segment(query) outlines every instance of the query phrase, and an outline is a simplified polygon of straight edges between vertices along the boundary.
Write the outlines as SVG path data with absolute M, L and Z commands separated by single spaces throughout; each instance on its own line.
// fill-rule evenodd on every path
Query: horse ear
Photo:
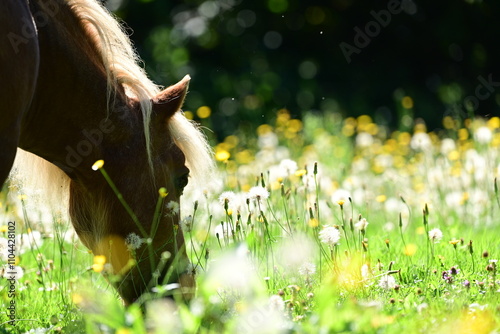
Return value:
M 164 120 L 167 120 L 175 114 L 182 106 L 184 100 L 187 93 L 188 88 L 190 79 L 191 79 L 189 75 L 186 75 L 182 80 L 175 84 L 165 89 L 159 93 L 152 99 L 153 109 L 154 113 Z

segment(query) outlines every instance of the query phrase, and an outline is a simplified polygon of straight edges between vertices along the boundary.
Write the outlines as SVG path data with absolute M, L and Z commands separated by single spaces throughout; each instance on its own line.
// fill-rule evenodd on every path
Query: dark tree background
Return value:
M 500 2 L 493 0 L 392 0 L 388 1 L 318 0 L 204 0 L 169 1 L 165 0 L 108 0 L 105 4 L 124 20 L 132 32 L 132 37 L 152 79 L 160 84 L 169 85 L 189 73 L 193 78 L 185 108 L 194 112 L 203 105 L 211 108 L 210 126 L 220 138 L 232 133 L 237 127 L 271 121 L 278 109 L 285 108 L 296 118 L 307 112 L 340 111 L 344 116 L 371 115 L 379 122 L 395 127 L 410 127 L 409 117 L 425 119 L 430 129 L 441 127 L 441 119 L 446 115 L 458 118 L 473 115 L 489 116 L 499 115 L 500 95 L 499 43 L 500 21 Z

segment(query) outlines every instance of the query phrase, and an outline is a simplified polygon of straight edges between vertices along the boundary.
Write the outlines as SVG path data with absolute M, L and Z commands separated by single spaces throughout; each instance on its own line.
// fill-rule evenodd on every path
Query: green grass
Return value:
M 93 257 L 79 242 L 69 242 L 63 238 L 67 225 L 57 219 L 36 223 L 14 213 L 21 204 L 3 196 L 2 203 L 4 212 L 2 224 L 16 219 L 19 234 L 32 230 L 41 232 L 44 245 L 32 246 L 18 258 L 25 275 L 16 283 L 17 326 L 8 326 L 5 311 L 10 302 L 6 280 L 1 278 L 0 305 L 0 325 L 9 333 L 23 333 L 37 329 L 39 333 L 398 333 L 491 333 L 500 330 L 500 281 L 497 276 L 498 240 L 500 204 L 496 178 L 500 172 L 500 119 L 466 121 L 465 126 L 446 118 L 441 134 L 427 133 L 424 124 L 416 124 L 414 133 L 399 132 L 389 133 L 366 116 L 344 119 L 335 114 L 305 116 L 303 122 L 294 120 L 283 110 L 274 124 L 260 126 L 255 134 L 240 134 L 229 137 L 215 147 L 222 184 L 188 192 L 183 199 L 183 217 L 193 216 L 183 221 L 188 250 L 197 273 L 198 293 L 189 305 L 160 299 L 124 308 L 114 291 L 99 274 L 92 271 Z M 329 226 L 337 229 L 341 239 L 334 245 L 323 242 Z M 29 207 L 30 196 L 22 201 Z

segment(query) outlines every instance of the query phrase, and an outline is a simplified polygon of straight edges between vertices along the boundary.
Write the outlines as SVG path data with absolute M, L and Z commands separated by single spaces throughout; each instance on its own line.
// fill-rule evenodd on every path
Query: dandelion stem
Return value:
M 150 238 L 153 238 L 157 231 L 159 224 L 161 213 L 162 204 L 164 199 L 165 198 L 160 195 L 157 202 L 155 209 L 154 216 L 151 228 L 150 234 Z
M 498 188 L 497 179 L 495 176 L 494 183 L 494 188 L 496 200 L 498 206 L 500 209 L 500 201 Z
M 108 174 L 102 166 L 99 170 L 100 170 L 105 179 L 108 183 L 117 197 L 120 202 L 127 212 L 138 228 L 140 232 L 144 238 L 148 238 L 149 237 L 147 233 L 139 221 L 137 217 L 125 200 L 123 196 L 109 176 Z

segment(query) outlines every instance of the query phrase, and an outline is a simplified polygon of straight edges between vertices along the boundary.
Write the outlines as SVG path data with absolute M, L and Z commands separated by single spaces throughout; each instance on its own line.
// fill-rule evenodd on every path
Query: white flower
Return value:
M 424 310 L 428 308 L 428 304 L 427 303 L 423 303 L 418 305 L 417 306 L 416 308 L 418 313 L 422 313 Z
M 261 149 L 270 149 L 268 150 L 274 149 L 278 146 L 279 142 L 278 136 L 274 133 L 270 132 L 269 133 L 263 134 L 258 137 L 258 144 Z
M 125 242 L 129 250 L 135 250 L 139 248 L 140 248 L 144 241 L 143 240 L 140 236 L 135 233 L 129 233 L 125 239 Z
M 230 203 L 235 201 L 236 197 L 235 193 L 231 191 L 224 191 L 219 197 L 219 201 L 221 204 L 221 205 L 225 206 L 225 202 Z
M 441 142 L 441 152 L 443 155 L 447 155 L 452 151 L 456 149 L 456 145 L 454 140 L 450 138 L 444 138 Z
M 50 329 L 42 328 L 35 328 L 37 329 L 32 329 L 27 332 L 23 333 L 26 334 L 43 334 L 48 333 L 46 332 Z
M 440 242 L 443 236 L 442 231 L 438 228 L 436 228 L 429 231 L 429 239 L 435 243 L 436 243 Z
M 319 233 L 319 237 L 321 242 L 325 243 L 331 246 L 334 246 L 338 244 L 340 240 L 340 233 L 338 229 L 334 227 L 326 227 L 321 231 Z
M 16 236 L 16 255 L 20 255 L 27 251 L 41 247 L 43 243 L 43 239 L 41 233 L 38 231 L 31 231 L 25 234 L 21 234 Z
M 478 303 L 473 303 L 469 305 L 469 308 L 472 312 L 479 311 L 477 310 L 481 311 L 485 309 L 488 305 L 489 304 L 482 305 Z
M 214 234 L 220 238 L 220 239 L 225 238 L 232 237 L 233 235 L 232 229 L 230 227 L 226 222 L 226 224 L 222 224 L 217 225 L 214 230 Z
M 359 222 L 354 225 L 354 226 L 358 231 L 363 232 L 365 231 L 369 223 L 367 222 L 366 218 L 362 218 Z
M 308 277 L 315 274 L 316 270 L 316 266 L 313 263 L 309 262 L 305 262 L 300 266 L 298 270 L 299 274 L 303 276 Z
M 189 215 L 182 219 L 180 223 L 182 227 L 182 229 L 186 232 L 191 232 L 193 224 L 193 219 L 192 215 Z
M 339 201 L 343 201 L 346 203 L 348 202 L 349 198 L 352 198 L 352 196 L 350 192 L 346 190 L 342 189 L 337 189 L 333 194 L 331 198 L 331 201 L 334 203 L 338 203 Z
M 281 161 L 279 167 L 282 171 L 282 175 L 287 176 L 292 174 L 296 172 L 298 168 L 298 166 L 296 162 L 290 159 L 285 159 Z
M 367 264 L 363 264 L 361 268 L 361 275 L 363 279 L 364 280 L 368 280 L 371 276 L 371 272 L 369 266 Z
M 394 277 L 390 275 L 383 275 L 379 281 L 378 286 L 384 289 L 392 289 L 397 285 Z
M 410 143 L 410 147 L 414 150 L 420 151 L 424 151 L 429 149 L 432 148 L 432 143 L 430 138 L 428 134 L 424 132 L 419 132 L 414 134 L 412 138 Z
M 489 128 L 485 126 L 482 126 L 478 128 L 474 134 L 474 136 L 477 142 L 481 144 L 487 144 L 491 142 L 493 138 L 493 136 L 492 132 Z
M 269 308 L 272 310 L 283 312 L 285 308 L 285 303 L 282 297 L 278 295 L 273 295 L 269 297 Z
M 261 186 L 255 186 L 250 189 L 248 194 L 248 198 L 251 199 L 259 201 L 261 200 L 265 200 L 269 197 L 269 193 L 266 188 L 265 188 Z
M 1 269 L 1 276 L 6 279 L 9 279 L 13 278 L 17 280 L 21 279 L 24 275 L 24 271 L 21 267 L 13 265 L 5 264 Z
M 372 135 L 366 132 L 360 132 L 356 137 L 356 146 L 363 147 L 369 147 L 373 144 L 374 140 Z
M 146 315 L 147 323 L 150 328 L 151 332 L 160 333 L 183 333 L 183 328 L 182 323 L 177 307 L 173 301 L 169 299 L 156 299 L 149 301 L 146 305 Z
M 178 202 L 172 201 L 171 201 L 167 203 L 166 207 L 169 212 L 168 211 L 167 215 L 170 214 L 175 215 L 179 214 L 180 207 Z
M 8 241 L 6 238 L 0 237 L 0 260 L 5 261 L 7 261 L 8 257 Z

